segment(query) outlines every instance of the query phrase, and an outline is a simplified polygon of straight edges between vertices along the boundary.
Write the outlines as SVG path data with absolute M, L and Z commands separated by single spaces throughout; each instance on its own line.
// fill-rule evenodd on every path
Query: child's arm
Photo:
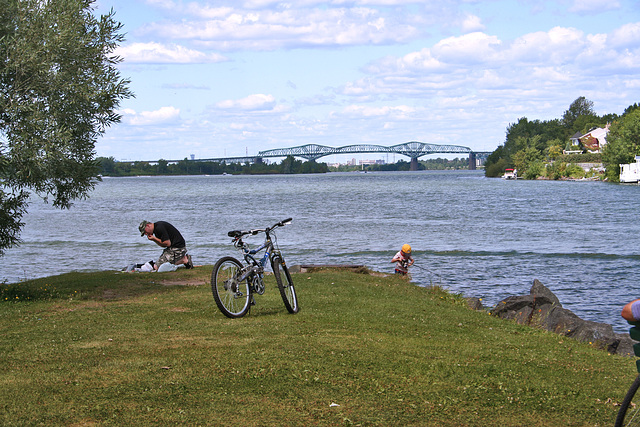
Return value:
M 636 299 L 628 303 L 624 306 L 622 310 L 621 315 L 624 319 L 630 322 L 632 322 L 640 320 L 640 319 L 636 319 L 633 314 L 633 307 L 634 303 L 636 303 L 640 304 L 640 299 Z M 638 311 L 638 308 L 636 307 L 635 311 Z

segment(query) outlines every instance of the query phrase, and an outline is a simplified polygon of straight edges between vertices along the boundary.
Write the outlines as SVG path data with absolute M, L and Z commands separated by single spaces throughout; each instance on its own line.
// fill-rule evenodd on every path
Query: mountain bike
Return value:
M 614 427 L 625 427 L 640 426 L 640 393 L 636 393 L 640 387 L 640 359 L 635 362 L 639 373 L 629 389 L 622 403 L 617 416 Z M 640 322 L 628 322 L 633 326 L 630 330 L 630 335 L 633 340 L 640 341 Z M 640 342 L 633 345 L 634 353 L 638 357 L 640 357 Z
M 232 238 L 234 246 L 243 256 L 244 264 L 234 257 L 228 256 L 222 258 L 217 261 L 214 267 L 211 278 L 212 293 L 217 306 L 224 315 L 230 318 L 237 318 L 245 316 L 249 311 L 252 305 L 255 305 L 254 294 L 262 295 L 265 291 L 264 275 L 266 264 L 270 263 L 281 296 L 288 312 L 294 314 L 300 310 L 292 278 L 277 244 L 275 229 L 291 223 L 292 218 L 288 218 L 264 229 L 253 229 L 245 231 L 237 230 L 229 231 L 228 236 Z M 254 236 L 260 233 L 265 233 L 265 241 L 260 247 L 253 249 L 242 239 L 246 236 Z M 256 259 L 255 255 L 264 250 L 264 255 Z

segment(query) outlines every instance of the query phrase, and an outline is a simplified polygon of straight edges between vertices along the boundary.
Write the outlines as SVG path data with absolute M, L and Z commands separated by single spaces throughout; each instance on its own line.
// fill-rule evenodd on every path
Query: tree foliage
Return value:
M 162 158 L 155 164 L 141 161 L 135 162 L 118 162 L 112 157 L 106 158 L 101 156 L 97 159 L 101 166 L 100 173 L 105 176 L 165 175 L 205 175 L 236 174 L 256 175 L 261 174 L 290 174 L 323 173 L 328 171 L 327 163 L 318 163 L 314 161 L 303 162 L 290 156 L 277 164 L 258 163 L 248 164 L 232 163 L 228 164 L 214 161 L 184 160 L 174 163 L 170 163 Z
M 567 128 L 573 128 L 575 123 L 579 118 L 584 117 L 590 118 L 593 117 L 597 117 L 595 112 L 593 108 L 594 105 L 592 101 L 587 100 L 583 95 L 572 102 L 568 109 L 563 115 L 562 121 L 563 125 Z
M 97 180 L 99 166 L 95 159 L 95 141 L 109 126 L 120 121 L 120 116 L 115 112 L 121 100 L 133 96 L 128 87 L 129 81 L 121 78 L 116 66 L 120 59 L 112 53 L 122 40 L 121 24 L 115 21 L 113 11 L 98 18 L 93 15 L 92 0 L 0 0 L 0 253 L 19 242 L 19 233 L 23 225 L 21 220 L 27 208 L 27 198 L 32 191 L 46 200 L 50 198 L 55 207 L 68 208 L 72 200 L 87 197 Z
M 619 181 L 620 169 L 620 164 L 624 164 L 633 163 L 635 156 L 640 155 L 640 108 L 628 108 L 626 113 L 617 121 L 612 124 L 607 139 L 608 144 L 604 147 L 602 155 L 603 162 L 606 168 L 606 175 L 608 179 L 615 182 Z
M 600 117 L 595 114 L 593 107 L 593 102 L 583 97 L 579 97 L 572 102 L 561 118 L 547 121 L 530 120 L 525 117 L 519 119 L 517 123 L 510 124 L 507 129 L 505 142 L 489 155 L 485 164 L 485 175 L 489 177 L 501 176 L 506 168 L 517 168 L 519 176 L 532 179 L 545 174 L 552 178 L 564 177 L 576 174 L 576 168 L 557 165 L 550 167 L 545 166 L 546 162 L 561 162 L 566 161 L 561 151 L 570 144 L 570 137 L 577 133 L 584 134 L 597 127 L 603 127 L 608 123 L 614 122 L 619 117 L 613 113 Z M 589 162 L 589 160 L 571 159 L 576 162 Z

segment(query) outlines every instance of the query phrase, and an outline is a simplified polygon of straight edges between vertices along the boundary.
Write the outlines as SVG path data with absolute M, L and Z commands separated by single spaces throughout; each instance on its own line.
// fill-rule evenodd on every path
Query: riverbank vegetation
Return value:
M 129 176 L 152 175 L 211 175 L 230 174 L 234 175 L 295 174 L 360 171 L 410 171 L 410 162 L 401 160 L 395 163 L 385 164 L 359 165 L 343 165 L 330 167 L 324 162 L 302 161 L 290 156 L 277 163 L 258 163 L 250 164 L 232 163 L 228 164 L 212 161 L 189 160 L 185 159 L 177 162 L 168 162 L 162 159 L 157 162 L 146 162 L 142 161 L 130 162 L 118 162 L 112 157 L 99 157 L 97 160 L 100 166 L 100 172 L 102 176 Z M 441 158 L 422 160 L 418 162 L 418 170 L 455 170 L 468 169 L 468 159 L 464 158 L 447 159 Z
M 347 165 L 333 166 L 329 167 L 329 171 L 338 172 L 365 171 L 373 172 L 374 171 L 410 171 L 410 161 L 400 160 L 394 163 L 381 163 L 362 165 Z M 418 170 L 467 170 L 469 166 L 469 162 L 468 158 L 456 158 L 452 159 L 440 158 L 431 158 L 418 161 Z
M 579 97 L 570 105 L 561 118 L 546 121 L 530 120 L 525 117 L 520 118 L 517 123 L 510 124 L 507 129 L 505 142 L 489 155 L 485 164 L 485 175 L 489 177 L 497 177 L 502 175 L 507 167 L 518 169 L 518 175 L 527 179 L 545 178 L 550 179 L 573 178 L 590 178 L 599 177 L 614 181 L 619 181 L 619 163 L 632 163 L 635 155 L 640 155 L 640 105 L 636 104 L 630 106 L 620 115 L 612 113 L 600 116 L 595 113 L 592 102 L 583 97 Z M 610 130 L 602 153 L 590 154 L 585 146 L 571 147 L 570 138 L 577 133 L 583 135 L 595 128 L 606 126 L 610 123 Z M 563 151 L 577 151 L 581 153 L 570 157 L 563 155 Z M 602 168 L 589 168 L 589 163 Z
M 255 163 L 251 164 L 233 163 L 228 164 L 214 161 L 205 161 L 184 159 L 177 162 L 171 162 L 161 159 L 157 162 L 136 161 L 132 162 L 118 162 L 112 157 L 100 157 L 96 160 L 100 163 L 101 175 L 106 176 L 129 176 L 152 175 L 211 175 L 230 174 L 234 175 L 243 174 L 248 175 L 324 173 L 328 171 L 326 163 L 318 163 L 311 161 L 302 162 L 289 155 L 279 163 Z
M 136 425 L 290 425 L 577 426 L 611 425 L 623 396 L 636 374 L 635 358 L 622 358 L 569 338 L 492 317 L 485 311 L 470 311 L 464 299 L 438 288 L 417 287 L 401 277 L 330 270 L 293 275 L 302 310 L 296 315 L 287 314 L 271 276 L 267 276 L 267 290 L 246 318 L 230 320 L 217 310 L 208 285 L 211 267 L 165 273 L 73 273 L 14 284 L 0 304 L 0 400 L 2 425 L 80 425 L 101 424 Z

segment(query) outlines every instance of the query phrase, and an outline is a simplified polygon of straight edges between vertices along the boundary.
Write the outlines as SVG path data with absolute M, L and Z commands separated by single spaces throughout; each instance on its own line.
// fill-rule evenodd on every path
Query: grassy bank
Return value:
M 618 406 L 635 375 L 635 359 L 615 356 L 576 341 L 469 310 L 463 300 L 443 292 L 416 287 L 401 278 L 333 271 L 293 275 L 302 310 L 297 315 L 288 315 L 272 280 L 247 318 L 227 320 L 216 308 L 208 284 L 210 268 L 151 274 L 69 274 L 20 284 L 0 307 L 0 425 L 275 425 L 592 426 L 612 425 Z

